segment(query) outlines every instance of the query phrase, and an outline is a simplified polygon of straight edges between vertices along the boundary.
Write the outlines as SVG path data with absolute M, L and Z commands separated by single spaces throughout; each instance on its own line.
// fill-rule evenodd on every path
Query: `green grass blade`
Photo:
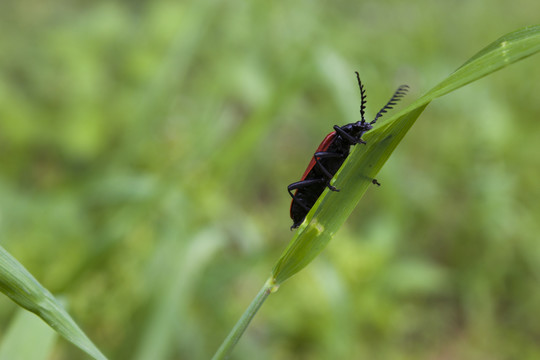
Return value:
M 452 74 L 422 97 L 426 101 L 430 101 L 435 98 L 446 94 L 505 67 L 515 62 L 530 56 L 540 51 L 540 25 L 531 26 L 512 32 L 501 37 L 490 44 L 476 54 L 467 61 Z
M 368 187 L 372 186 L 371 182 L 399 143 L 431 100 L 446 94 L 526 57 L 533 55 L 540 50 L 540 26 L 531 26 L 505 35 L 483 49 L 472 57 L 448 77 L 406 108 L 378 126 L 364 137 L 368 144 L 364 146 L 356 146 L 334 179 L 334 185 L 342 191 L 337 193 L 325 190 L 274 267 L 272 274 L 278 285 L 303 268 L 321 252 L 358 203 Z
M 51 327 L 55 330 L 62 336 L 96 359 L 107 359 L 89 339 L 49 291 L 42 286 L 20 263 L 7 252 L 4 248 L 0 247 L 0 291 L 9 297 L 20 306 L 36 314 L 40 317 Z
M 424 105 L 401 116 L 392 126 L 384 127 L 384 131 L 371 132 L 370 136 L 365 137 L 367 144 L 357 151 L 355 156 L 351 155 L 346 166 L 343 166 L 335 182 L 335 186 L 342 190 L 336 193 L 329 193 L 325 191 L 308 215 L 304 223 L 279 260 L 274 268 L 273 273 L 277 284 L 281 283 L 304 267 L 318 255 L 345 221 L 368 188 L 373 185 L 372 180 L 412 125 L 428 104 Z

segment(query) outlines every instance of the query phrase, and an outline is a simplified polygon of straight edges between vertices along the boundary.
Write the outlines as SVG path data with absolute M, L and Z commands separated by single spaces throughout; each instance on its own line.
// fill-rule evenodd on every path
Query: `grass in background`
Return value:
M 38 6 L 29 1 L 2 6 L 0 26 L 0 146 L 0 236 L 3 245 L 53 293 L 67 295 L 69 313 L 109 358 L 208 358 L 265 277 L 289 235 L 287 184 L 299 177 L 315 146 L 333 125 L 355 121 L 359 100 L 350 75 L 358 68 L 369 90 L 369 105 L 381 103 L 397 84 L 406 82 L 416 89 L 426 89 L 493 37 L 534 22 L 538 3 L 526 1 L 507 9 L 504 2 L 492 3 L 489 18 L 481 5 L 418 4 L 416 9 L 402 3 L 283 4 L 203 1 L 177 3 L 158 1 L 148 5 L 98 3 L 77 7 L 60 3 Z M 371 192 L 324 255 L 269 302 L 234 354 L 240 358 L 336 358 L 365 357 L 418 359 L 444 355 L 459 358 L 536 358 L 540 351 L 534 340 L 540 332 L 533 315 L 540 300 L 538 289 L 540 248 L 537 242 L 540 187 L 536 184 L 540 162 L 535 144 L 538 136 L 537 67 L 534 59 L 471 86 L 430 107 L 380 175 L 383 188 Z M 75 359 L 85 355 L 62 341 L 53 350 L 58 358 Z M 14 309 L 10 302 L 0 302 L 0 316 L 6 325 Z

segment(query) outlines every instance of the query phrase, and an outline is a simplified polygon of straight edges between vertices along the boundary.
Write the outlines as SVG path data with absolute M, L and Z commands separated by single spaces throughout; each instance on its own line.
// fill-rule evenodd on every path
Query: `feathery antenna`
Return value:
M 392 109 L 394 105 L 396 105 L 399 100 L 405 95 L 408 90 L 409 86 L 407 85 L 400 85 L 392 97 L 388 102 L 377 114 L 374 119 L 370 124 L 374 124 L 377 120 L 379 118 L 390 109 Z
M 358 82 L 359 87 L 361 96 L 361 104 L 360 108 L 361 120 L 362 123 L 366 123 L 364 118 L 365 114 L 365 110 L 367 101 L 367 97 L 366 92 L 361 82 L 359 75 L 359 74 L 356 70 L 356 75 Z

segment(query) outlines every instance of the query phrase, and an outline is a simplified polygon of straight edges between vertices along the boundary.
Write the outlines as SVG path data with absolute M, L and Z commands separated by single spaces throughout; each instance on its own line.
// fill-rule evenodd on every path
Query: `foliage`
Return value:
M 334 124 L 344 124 L 357 119 L 359 101 L 353 72 L 358 69 L 368 90 L 368 113 L 384 102 L 396 85 L 407 82 L 412 88 L 412 100 L 493 38 L 536 22 L 540 4 L 534 1 L 490 2 L 490 12 L 483 3 L 406 2 L 271 2 L 161 1 L 148 2 L 3 2 L 0 7 L 0 238 L 4 247 L 55 296 L 64 295 L 68 311 L 93 342 L 111 359 L 208 359 L 256 291 L 290 237 L 286 185 L 298 179 L 318 143 Z M 409 359 L 442 357 L 459 358 L 538 358 L 540 327 L 534 316 L 540 302 L 540 271 L 538 158 L 538 59 L 532 58 L 442 99 L 428 108 L 377 177 L 383 186 L 369 190 L 360 205 L 323 254 L 268 301 L 234 353 L 240 359 L 352 358 Z M 58 342 L 51 356 L 60 359 L 88 358 L 68 342 Z M 15 307 L 7 298 L 0 300 L 1 333 L 6 333 Z

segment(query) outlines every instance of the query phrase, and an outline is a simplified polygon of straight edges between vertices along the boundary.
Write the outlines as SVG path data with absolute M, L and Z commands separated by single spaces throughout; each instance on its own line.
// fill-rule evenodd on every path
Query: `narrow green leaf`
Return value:
M 8 253 L 4 248 L 0 247 L 0 291 L 9 297 L 20 306 L 36 314 L 40 317 L 51 327 L 55 330 L 62 336 L 96 359 L 107 359 L 97 348 L 84 333 L 48 290 L 43 287 L 19 262 Z
M 524 28 L 505 35 L 496 40 L 477 53 L 467 61 L 452 74 L 420 98 L 429 101 L 435 98 L 446 94 L 505 67 L 515 62 L 530 56 L 540 51 L 540 25 L 535 25 Z
M 367 144 L 355 156 L 351 156 L 347 166 L 342 167 L 339 176 L 336 180 L 334 185 L 340 189 L 347 189 L 329 195 L 326 191 L 320 198 L 308 215 L 306 220 L 277 263 L 273 271 L 273 275 L 278 285 L 310 263 L 324 248 L 353 210 L 362 196 L 372 184 L 373 179 L 403 137 L 427 105 L 427 103 L 420 107 L 401 116 L 393 127 L 385 127 L 384 131 L 372 132 L 370 137 L 366 137 Z
M 372 186 L 371 182 L 404 136 L 431 100 L 446 94 L 526 57 L 540 51 L 540 26 L 531 26 L 505 35 L 492 43 L 473 56 L 452 74 L 405 109 L 381 123 L 364 137 L 368 145 L 356 146 L 334 179 L 334 185 L 343 191 L 337 193 L 325 190 L 274 267 L 272 274 L 278 285 L 299 271 L 312 261 L 324 248 L 358 203 L 368 187 Z

